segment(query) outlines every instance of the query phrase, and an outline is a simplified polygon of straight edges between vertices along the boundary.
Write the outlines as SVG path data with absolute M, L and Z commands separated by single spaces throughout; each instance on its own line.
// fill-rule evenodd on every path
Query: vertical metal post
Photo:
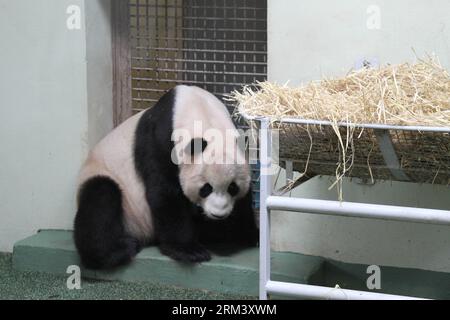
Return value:
M 270 172 L 271 168 L 271 136 L 269 128 L 270 124 L 269 119 L 265 118 L 260 120 L 260 231 L 260 259 L 259 282 L 259 296 L 261 300 L 266 300 L 268 297 L 266 289 L 266 285 L 270 278 L 270 218 L 267 206 L 266 205 L 266 201 L 271 192 L 271 186 L 272 184 Z

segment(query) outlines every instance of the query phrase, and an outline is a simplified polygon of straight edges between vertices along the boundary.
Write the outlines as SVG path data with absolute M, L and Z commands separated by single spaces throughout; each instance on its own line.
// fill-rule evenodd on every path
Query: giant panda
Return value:
M 78 206 L 74 224 L 74 240 L 82 263 L 86 268 L 97 269 L 113 268 L 130 262 L 142 247 L 152 244 L 157 245 L 161 253 L 175 260 L 186 263 L 196 263 L 211 260 L 209 245 L 236 245 L 241 248 L 257 245 L 258 233 L 252 208 L 252 193 L 250 185 L 250 170 L 243 151 L 237 143 L 239 135 L 224 104 L 212 94 L 195 86 L 178 85 L 162 96 L 155 106 L 131 117 L 112 131 L 91 150 L 80 171 L 77 201 Z M 218 144 L 217 133 L 227 138 Z

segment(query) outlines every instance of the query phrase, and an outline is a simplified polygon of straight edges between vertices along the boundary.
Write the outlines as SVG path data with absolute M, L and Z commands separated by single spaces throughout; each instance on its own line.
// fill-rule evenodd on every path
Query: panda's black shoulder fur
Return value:
M 146 178 L 153 177 L 155 172 L 159 176 L 164 177 L 164 182 L 168 182 L 175 185 L 178 180 L 178 167 L 171 160 L 171 154 L 174 144 L 171 138 L 173 130 L 173 119 L 175 100 L 175 89 L 172 89 L 162 96 L 155 106 L 145 111 L 138 123 L 135 134 L 134 149 L 134 158 L 136 171 L 143 180 L 144 184 L 149 187 L 146 183 Z M 151 182 L 147 181 L 152 186 L 156 181 Z

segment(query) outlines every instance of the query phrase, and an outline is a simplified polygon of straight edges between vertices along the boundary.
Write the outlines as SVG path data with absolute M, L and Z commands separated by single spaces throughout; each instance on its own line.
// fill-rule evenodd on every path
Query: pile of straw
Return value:
M 320 120 L 326 120 L 334 123 L 341 122 L 357 124 L 373 123 L 399 125 L 450 126 L 450 75 L 439 63 L 436 58 L 428 58 L 413 64 L 406 63 L 398 65 L 390 65 L 379 68 L 370 68 L 353 71 L 343 78 L 329 79 L 314 81 L 299 87 L 292 87 L 266 82 L 257 83 L 257 91 L 251 86 L 245 87 L 242 93 L 236 91 L 232 93 L 231 98 L 238 106 L 237 112 L 241 114 L 264 116 L 268 116 L 274 119 L 280 119 L 284 117 L 298 117 L 303 119 Z
M 301 167 L 297 170 L 307 176 L 309 170 L 317 174 L 335 174 L 336 180 L 330 188 L 336 186 L 340 200 L 342 200 L 342 179 L 345 175 L 363 177 L 366 171 L 373 182 L 374 177 L 372 173 L 371 162 L 373 158 L 382 159 L 380 151 L 376 146 L 376 139 L 372 133 L 366 133 L 357 125 L 366 124 L 411 125 L 437 127 L 450 127 L 450 75 L 440 64 L 436 58 L 430 57 L 426 59 L 420 59 L 414 64 L 406 63 L 375 68 L 367 68 L 351 72 L 342 78 L 314 81 L 299 87 L 293 87 L 266 82 L 260 82 L 255 85 L 244 87 L 242 92 L 235 91 L 228 98 L 237 105 L 236 114 L 250 116 L 265 116 L 278 123 L 281 130 L 287 130 L 283 135 L 293 143 L 287 149 L 288 157 L 296 156 Z M 393 142 L 396 146 L 398 156 L 406 173 L 411 177 L 411 181 L 450 183 L 446 173 L 450 173 L 449 149 L 450 145 L 450 135 L 436 136 L 431 132 L 426 135 L 416 136 L 401 135 L 408 145 L 393 136 Z M 319 133 L 312 132 L 311 126 L 306 126 L 309 139 L 304 140 L 299 150 L 293 151 L 299 142 L 298 138 L 290 135 L 288 127 L 282 125 L 284 118 L 330 121 L 332 130 L 327 131 L 332 138 L 325 138 Z M 385 180 L 386 176 L 380 163 L 375 163 L 378 178 Z M 425 179 L 422 174 L 424 168 L 431 171 Z M 334 146 L 326 146 L 323 141 L 333 141 Z M 328 160 L 331 153 L 334 160 Z M 329 150 L 338 150 L 337 154 Z M 322 166 L 317 163 L 326 164 Z

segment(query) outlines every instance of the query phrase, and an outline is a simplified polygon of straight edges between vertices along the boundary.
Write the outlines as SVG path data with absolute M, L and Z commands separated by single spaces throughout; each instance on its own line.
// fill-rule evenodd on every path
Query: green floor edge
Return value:
M 81 273 L 84 278 L 104 280 L 115 280 L 133 282 L 145 282 L 218 292 L 228 294 L 234 294 L 254 296 L 258 296 L 258 264 L 259 254 L 257 248 L 247 249 L 229 256 L 223 256 L 213 255 L 212 260 L 201 264 L 191 265 L 183 265 L 161 254 L 156 247 L 148 247 L 141 251 L 131 264 L 111 271 L 96 271 L 81 269 Z M 72 233 L 68 231 L 44 230 L 15 244 L 13 254 L 13 268 L 20 271 L 36 271 L 68 276 L 66 272 L 68 267 L 72 265 L 80 266 L 79 259 L 72 240 Z M 311 275 L 315 274 L 321 265 L 323 259 L 303 256 L 291 253 L 280 253 L 273 256 L 275 278 L 279 280 L 306 283 Z
M 157 248 L 150 247 L 144 249 L 130 265 L 109 272 L 97 272 L 81 269 L 84 283 L 90 286 L 105 284 L 123 286 L 123 298 L 127 298 L 127 288 L 147 287 L 150 293 L 153 287 L 158 288 L 166 287 L 177 288 L 183 292 L 191 292 L 192 299 L 198 296 L 198 292 L 208 292 L 207 297 L 212 299 L 256 298 L 258 294 L 258 249 L 245 250 L 230 256 L 220 256 L 214 255 L 212 261 L 192 266 L 182 265 L 160 254 Z M 275 280 L 321 285 L 331 287 L 338 285 L 343 288 L 367 291 L 366 280 L 371 275 L 367 273 L 367 265 L 352 264 L 323 259 L 323 258 L 293 253 L 274 252 L 271 257 L 272 277 Z M 79 260 L 72 239 L 71 231 L 44 230 L 15 244 L 12 259 L 13 272 L 37 272 L 49 274 L 65 279 L 70 275 L 65 272 L 70 265 L 79 265 Z M 375 290 L 379 292 L 439 299 L 450 299 L 450 274 L 414 269 L 381 266 L 381 290 Z M 167 297 L 164 290 L 160 290 L 160 299 Z M 158 299 L 157 295 L 151 296 Z
M 144 282 L 102 281 L 91 279 L 83 279 L 80 289 L 69 290 L 66 284 L 67 276 L 41 272 L 19 271 L 12 268 L 12 254 L 8 253 L 0 253 L 0 300 L 187 300 L 241 300 L 256 299 L 256 297 L 243 295 L 229 294 L 169 286 L 152 283 Z

